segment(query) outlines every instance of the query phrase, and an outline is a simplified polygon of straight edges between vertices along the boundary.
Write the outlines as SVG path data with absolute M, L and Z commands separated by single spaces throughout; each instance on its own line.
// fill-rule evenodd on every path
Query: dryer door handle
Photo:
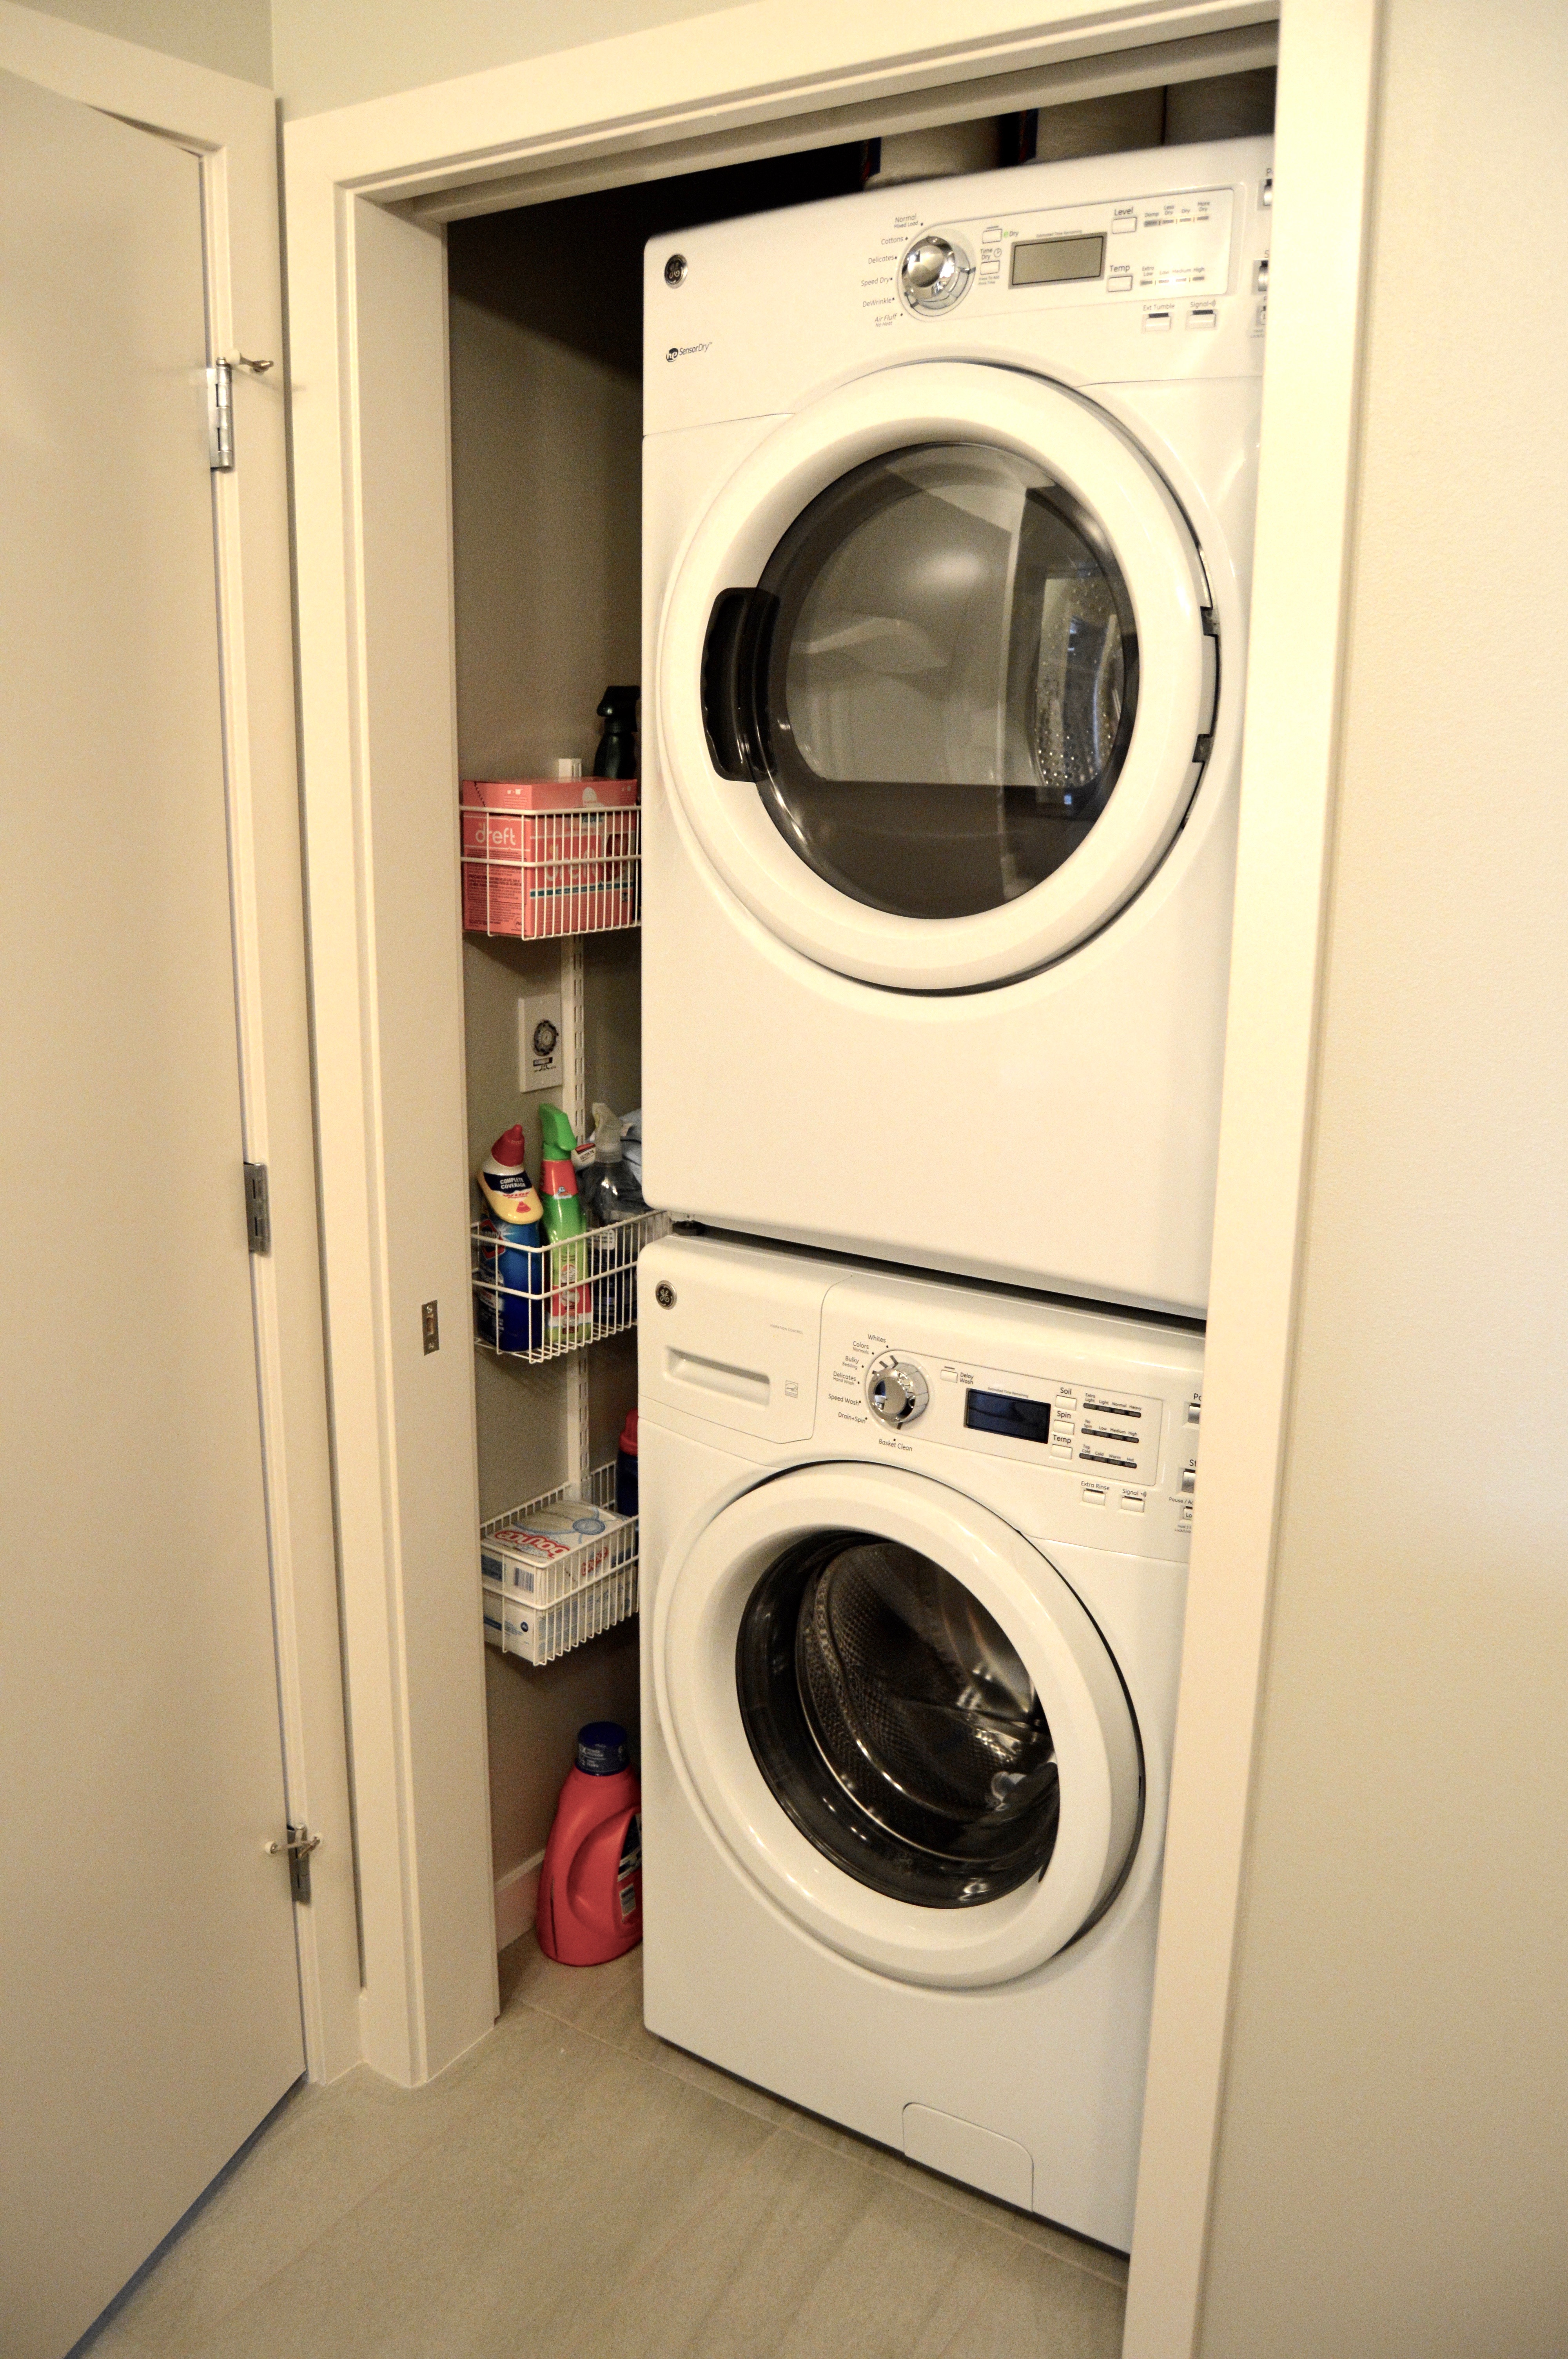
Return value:
M 758 692 L 765 672 L 778 601 L 756 590 L 726 589 L 716 597 L 709 617 L 701 666 L 702 717 L 710 756 L 718 775 L 731 781 L 761 784 L 769 774 Z

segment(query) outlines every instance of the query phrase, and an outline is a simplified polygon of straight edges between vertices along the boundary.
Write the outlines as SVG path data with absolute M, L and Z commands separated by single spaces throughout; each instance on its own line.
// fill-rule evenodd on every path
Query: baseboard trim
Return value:
M 497 1951 L 503 1950 L 534 1926 L 535 1917 L 538 1884 L 544 1857 L 543 1849 L 497 1879 L 494 1887 L 494 1911 Z

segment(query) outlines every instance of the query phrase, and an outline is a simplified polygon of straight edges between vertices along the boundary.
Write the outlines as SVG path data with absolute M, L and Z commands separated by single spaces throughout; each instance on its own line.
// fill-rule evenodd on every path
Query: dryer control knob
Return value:
M 900 288 L 906 303 L 916 311 L 925 313 L 943 311 L 952 307 L 967 290 L 972 277 L 974 266 L 970 257 L 946 237 L 932 234 L 920 237 L 907 249 L 900 267 Z
M 877 1361 L 868 1372 L 865 1395 L 871 1412 L 884 1426 L 896 1430 L 916 1419 L 929 1405 L 929 1389 L 922 1370 L 912 1364 L 889 1357 Z

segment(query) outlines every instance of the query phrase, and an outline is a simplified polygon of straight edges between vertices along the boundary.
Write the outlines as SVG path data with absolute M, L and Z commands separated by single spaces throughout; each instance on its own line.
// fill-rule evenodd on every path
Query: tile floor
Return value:
M 494 2033 L 427 2089 L 401 2092 L 363 2069 L 290 2100 L 249 2155 L 89 2347 L 92 2359 L 1113 2359 L 1120 2345 L 1125 2265 L 1116 2256 L 958 2188 L 665 2046 L 642 2027 L 640 1955 L 583 1973 L 551 1965 L 528 1935 L 502 1958 L 503 2014 Z

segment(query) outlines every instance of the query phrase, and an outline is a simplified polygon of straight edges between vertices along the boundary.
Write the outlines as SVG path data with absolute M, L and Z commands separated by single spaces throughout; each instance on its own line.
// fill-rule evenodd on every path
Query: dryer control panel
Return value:
M 1209 303 L 1231 290 L 1234 190 L 1223 186 L 1098 201 L 1088 204 L 997 214 L 990 218 L 942 223 L 911 235 L 898 269 L 897 290 L 904 307 L 921 316 L 950 310 L 971 291 L 996 290 L 998 299 L 1028 299 L 1035 309 L 1098 299 L 1141 300 L 1196 297 Z

